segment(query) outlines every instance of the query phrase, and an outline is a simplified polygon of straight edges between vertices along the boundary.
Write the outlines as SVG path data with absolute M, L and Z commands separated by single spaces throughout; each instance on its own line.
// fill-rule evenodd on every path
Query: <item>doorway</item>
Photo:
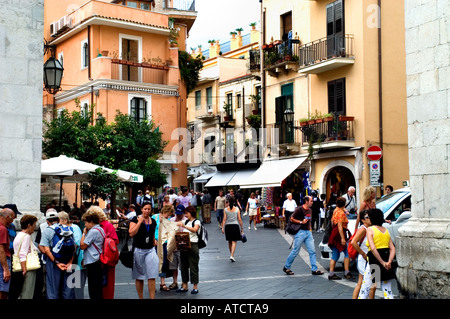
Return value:
M 350 169 L 343 166 L 336 166 L 331 169 L 328 173 L 326 179 L 326 199 L 328 205 L 334 204 L 336 199 L 337 198 L 344 195 L 347 191 L 350 186 L 354 186 L 356 189 L 356 182 L 353 174 Z M 355 193 L 356 197 L 359 195 Z

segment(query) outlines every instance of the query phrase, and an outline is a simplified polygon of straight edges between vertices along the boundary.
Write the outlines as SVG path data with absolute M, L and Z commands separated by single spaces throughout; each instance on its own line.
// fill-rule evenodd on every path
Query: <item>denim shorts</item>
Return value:
M 0 292 L 9 292 L 10 288 L 10 284 L 11 280 L 7 281 L 9 282 L 4 282 L 3 277 L 3 268 L 0 264 Z M 11 261 L 9 257 L 6 258 L 6 260 L 9 268 L 11 271 Z
M 340 253 L 338 249 L 338 248 L 334 247 L 336 246 L 331 246 L 332 252 L 331 260 L 338 261 L 340 256 L 341 251 Z M 349 257 L 348 252 L 347 246 L 342 252 L 344 253 L 344 257 L 347 258 Z

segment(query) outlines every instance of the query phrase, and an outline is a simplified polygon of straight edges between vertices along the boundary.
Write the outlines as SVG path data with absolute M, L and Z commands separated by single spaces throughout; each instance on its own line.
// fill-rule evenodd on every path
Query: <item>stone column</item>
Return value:
M 30 0 L 26 1 L 10 1 L 2 2 L 2 10 L 0 10 L 0 63 L 1 67 L 0 78 L 0 95 L 2 100 L 0 110 L 0 205 L 9 204 L 15 204 L 22 213 L 40 214 L 40 178 L 42 146 L 42 103 L 43 81 L 43 40 L 44 0 Z
M 425 1 L 421 0 L 405 0 L 407 96 L 407 102 L 409 145 L 410 180 L 412 196 L 412 217 L 408 223 L 400 229 L 400 236 L 397 246 L 397 255 L 399 266 L 397 273 L 402 295 L 411 298 L 450 298 L 450 216 L 449 212 L 450 162 L 450 50 L 450 2 L 446 0 Z

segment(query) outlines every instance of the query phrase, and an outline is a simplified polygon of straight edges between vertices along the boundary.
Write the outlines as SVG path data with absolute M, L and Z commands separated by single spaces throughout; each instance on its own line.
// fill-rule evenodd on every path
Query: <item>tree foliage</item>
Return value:
M 146 120 L 138 122 L 131 116 L 117 112 L 114 122 L 107 124 L 97 120 L 93 126 L 93 115 L 92 108 L 87 112 L 74 111 L 70 113 L 65 110 L 50 122 L 44 120 L 43 153 L 48 157 L 56 157 L 60 155 L 64 155 L 84 161 L 113 169 L 119 169 L 143 175 L 145 184 L 154 187 L 162 187 L 166 182 L 165 176 L 160 170 L 160 165 L 156 160 L 163 152 L 167 142 L 162 140 L 162 134 L 152 121 Z M 87 190 L 91 195 L 96 194 L 100 196 L 117 187 L 112 178 L 95 173 L 90 175 L 91 188 Z M 78 107 L 79 101 L 75 100 Z M 97 116 L 102 115 L 98 112 Z
M 179 50 L 179 63 L 180 75 L 182 80 L 186 87 L 187 93 L 188 94 L 194 90 L 198 82 L 199 78 L 199 73 L 203 66 L 203 62 L 200 56 L 198 56 L 195 58 L 191 56 L 188 52 Z

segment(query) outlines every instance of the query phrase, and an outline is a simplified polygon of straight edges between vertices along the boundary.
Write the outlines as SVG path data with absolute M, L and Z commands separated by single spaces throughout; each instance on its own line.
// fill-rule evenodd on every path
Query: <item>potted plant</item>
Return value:
M 248 25 L 252 27 L 252 30 L 255 30 L 256 28 L 256 22 L 253 22 Z
M 254 108 L 253 107 L 252 113 L 255 114 L 255 115 L 259 113 L 258 106 L 258 104 L 261 98 L 261 96 L 257 94 L 253 94 L 249 96 L 249 97 L 252 103 Z
M 209 42 L 211 47 L 212 46 L 215 44 L 215 39 L 210 39 L 212 40 L 208 40 L 208 44 Z
M 247 121 L 250 126 L 255 129 L 259 129 L 261 126 L 261 115 L 257 114 L 258 115 L 252 114 L 246 117 Z
M 238 36 L 240 36 L 242 31 L 243 31 L 243 28 L 237 28 L 236 30 L 238 34 Z
M 237 34 L 237 32 L 233 31 L 231 32 L 230 33 L 231 37 L 234 39 Z
M 109 53 L 109 51 L 107 50 L 102 50 L 101 53 L 101 55 L 107 57 Z
M 231 104 L 224 102 L 224 104 L 223 108 L 225 112 L 224 119 L 225 121 L 229 121 L 230 117 L 231 108 Z
M 338 121 L 353 121 L 354 119 L 354 117 L 353 116 L 339 115 L 338 119 L 340 120 Z
M 300 122 L 300 126 L 307 126 L 308 124 L 309 119 L 307 118 L 302 118 L 298 121 Z
M 332 113 L 327 113 L 323 115 L 323 121 L 325 122 L 329 122 L 334 120 L 334 117 Z

